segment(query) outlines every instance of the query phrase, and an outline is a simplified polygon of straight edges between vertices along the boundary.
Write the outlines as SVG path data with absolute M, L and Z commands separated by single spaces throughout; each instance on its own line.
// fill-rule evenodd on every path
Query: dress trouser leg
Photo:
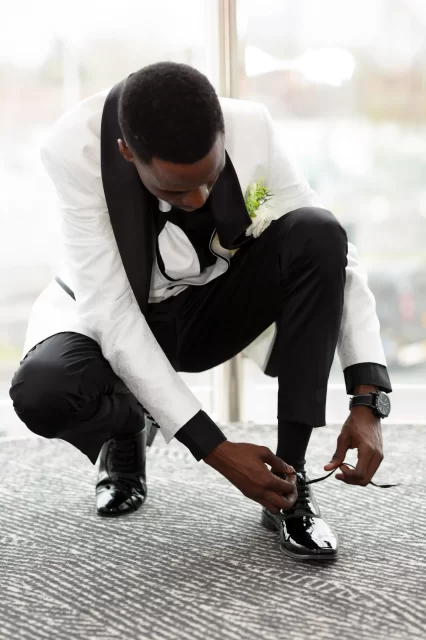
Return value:
M 273 222 L 257 239 L 237 251 L 227 273 L 203 287 L 195 288 L 185 300 L 178 316 L 179 351 L 178 356 L 180 370 L 191 372 L 206 370 L 228 360 L 241 351 L 266 329 L 276 321 L 277 334 L 271 358 L 272 366 L 279 383 L 277 415 L 279 421 L 289 421 L 316 427 L 325 425 L 327 385 L 339 335 L 343 312 L 348 246 L 346 232 L 333 214 L 326 210 L 317 208 L 306 208 L 293 211 Z
M 140 431 L 144 426 L 143 410 L 140 404 L 114 372 L 102 354 L 99 345 L 92 339 L 77 333 L 68 332 L 57 334 L 41 342 L 27 354 L 13 378 L 10 393 L 16 413 L 32 432 L 47 438 L 60 438 L 72 444 L 84 453 L 94 465 L 103 443 L 116 433 L 131 433 Z

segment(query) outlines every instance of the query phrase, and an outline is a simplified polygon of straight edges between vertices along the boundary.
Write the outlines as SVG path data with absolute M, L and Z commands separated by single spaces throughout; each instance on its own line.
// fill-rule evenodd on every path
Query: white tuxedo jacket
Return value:
M 63 266 L 59 276 L 75 292 L 75 301 L 55 281 L 51 281 L 35 302 L 30 316 L 24 348 L 24 355 L 39 342 L 58 332 L 72 331 L 81 333 L 97 341 L 112 368 L 158 423 L 166 443 L 203 407 L 173 368 L 152 334 L 143 314 L 137 292 L 137 254 L 122 230 L 113 229 L 101 168 L 101 123 L 109 88 L 78 103 L 57 121 L 41 150 L 42 161 L 56 189 L 63 244 Z M 225 121 L 226 149 L 237 174 L 242 194 L 249 184 L 264 178 L 264 183 L 272 193 L 280 216 L 306 206 L 322 206 L 319 197 L 296 172 L 288 157 L 285 145 L 279 144 L 269 112 L 260 103 L 220 98 Z M 343 371 L 363 362 L 370 372 L 375 366 L 382 379 L 387 380 L 386 365 L 374 297 L 368 287 L 367 275 L 359 263 L 355 246 L 349 243 L 344 309 L 337 349 Z M 273 325 L 247 348 L 246 352 L 265 372 L 274 345 L 275 325 Z M 123 172 L 135 168 L 119 155 L 116 131 L 111 131 L 111 149 L 116 147 L 114 161 L 129 165 Z M 132 284 L 122 260 L 133 251 Z M 115 208 L 120 207 L 120 193 L 126 196 L 126 177 L 115 194 Z M 135 236 L 139 230 L 127 227 L 127 236 Z M 134 215 L 134 225 L 138 224 L 139 217 Z M 373 383 L 363 379 L 362 384 Z M 222 206 L 226 208 L 226 197 Z

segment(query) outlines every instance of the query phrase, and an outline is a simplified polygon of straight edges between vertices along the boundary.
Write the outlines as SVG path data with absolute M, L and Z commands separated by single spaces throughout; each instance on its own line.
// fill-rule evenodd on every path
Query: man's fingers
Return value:
M 373 457 L 368 468 L 367 475 L 367 485 L 373 479 L 376 474 L 377 469 L 379 468 L 383 461 L 383 454 L 381 451 L 377 451 L 375 455 Z
M 280 510 L 280 508 L 276 507 L 272 502 L 265 500 L 263 501 L 262 501 L 259 503 L 271 512 L 271 513 L 278 514 Z
M 294 468 L 286 463 L 279 457 L 274 454 L 269 448 L 265 447 L 261 447 L 262 450 L 261 453 L 262 460 L 270 466 L 272 471 L 288 474 L 292 474 L 295 472 Z
M 381 452 L 376 452 L 373 456 L 370 463 L 369 467 L 364 480 L 365 480 L 365 485 L 368 485 L 374 476 L 376 472 L 380 466 L 383 459 L 383 454 L 382 456 Z
M 291 494 L 294 490 L 296 483 L 296 475 L 289 475 L 286 480 L 280 478 L 271 473 L 271 478 L 267 485 L 267 489 L 275 492 L 279 494 L 285 494 L 283 495 Z
M 264 493 L 268 501 L 273 503 L 278 510 L 282 509 L 287 510 L 293 506 L 297 499 L 298 495 L 296 483 L 296 475 L 289 475 L 287 480 L 284 480 L 276 476 L 270 471 L 271 479 L 267 486 L 267 491 Z
M 282 509 L 287 510 L 293 506 L 297 499 L 297 489 L 294 487 L 293 493 L 285 496 L 278 495 L 278 494 L 271 491 L 265 492 L 264 501 L 265 501 L 271 504 L 275 507 L 276 511 L 271 511 L 275 513 Z M 264 502 L 261 503 L 264 504 Z
M 381 464 L 383 457 L 380 451 L 374 451 L 369 448 L 362 451 L 360 447 L 359 454 L 359 458 L 358 463 L 355 469 L 351 469 L 344 465 L 341 467 L 342 474 L 336 475 L 336 478 L 343 481 L 348 484 L 367 486 Z
M 349 441 L 344 435 L 340 434 L 337 440 L 337 447 L 332 459 L 329 463 L 324 466 L 324 470 L 332 470 L 338 468 L 343 462 L 346 456 L 347 452 L 349 448 Z
M 367 446 L 360 445 L 358 451 L 358 461 L 355 469 L 351 469 L 343 465 L 341 471 L 342 469 L 342 478 L 340 473 L 336 478 L 340 479 L 349 484 L 366 484 L 367 472 L 369 468 L 375 452 L 374 450 Z

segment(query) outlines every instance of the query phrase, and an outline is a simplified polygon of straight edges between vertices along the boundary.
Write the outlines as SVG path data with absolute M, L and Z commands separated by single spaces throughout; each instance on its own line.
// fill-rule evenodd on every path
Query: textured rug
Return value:
M 266 530 L 259 525 L 261 508 L 203 462 L 198 463 L 176 439 L 167 446 L 159 434 L 148 454 L 147 470 L 149 493 L 145 505 L 136 513 L 114 520 L 97 517 L 94 507 L 95 469 L 81 453 L 64 442 L 32 438 L 0 442 L 0 640 L 54 640 L 229 640 L 305 640 L 309 639 L 378 640 L 425 638 L 426 627 L 426 427 L 384 424 L 385 460 L 375 478 L 378 482 L 402 482 L 402 486 L 391 489 L 349 487 L 332 478 L 313 486 L 324 515 L 338 533 L 342 550 L 339 560 L 326 566 L 295 562 L 280 553 L 277 534 Z M 323 474 L 322 468 L 334 451 L 339 428 L 332 426 L 314 431 L 308 455 L 308 470 L 312 478 Z M 274 449 L 277 430 L 269 426 L 239 425 L 224 428 L 230 440 L 264 444 Z

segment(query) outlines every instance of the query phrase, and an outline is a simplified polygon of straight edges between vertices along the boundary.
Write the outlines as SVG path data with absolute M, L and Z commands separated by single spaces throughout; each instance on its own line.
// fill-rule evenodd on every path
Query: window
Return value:
M 0 378 L 2 406 L 9 405 L 8 394 L 10 380 L 19 363 L 30 309 L 36 297 L 55 273 L 59 261 L 57 217 L 55 212 L 56 198 L 53 187 L 39 160 L 39 149 L 43 138 L 60 115 L 80 100 L 114 84 L 133 71 L 158 60 L 170 60 L 187 63 L 198 68 L 217 85 L 217 3 L 212 0 L 201 2 L 197 0 L 157 0 L 148 4 L 138 0 L 74 2 L 66 4 L 45 0 L 35 3 L 30 0 L 17 0 L 7 5 L 6 18 L 0 24 L 0 63 L 2 72 L 0 134 L 2 139 L 0 168 L 2 232 L 0 238 Z M 209 411 L 205 377 L 195 380 L 189 376 L 194 386 L 199 389 Z
M 350 241 L 356 245 L 369 277 L 369 285 L 375 296 L 384 347 L 395 394 L 393 418 L 425 420 L 418 401 L 414 412 L 413 397 L 419 398 L 426 378 L 426 167 L 426 62 L 425 51 L 426 5 L 416 0 L 324 0 L 320 3 L 315 0 L 266 0 L 262 2 L 240 0 L 237 4 L 237 72 L 234 84 L 234 97 L 262 102 L 268 107 L 285 144 L 313 187 L 346 228 Z M 269 412 L 256 412 L 249 381 L 272 391 L 274 384 L 246 360 L 243 419 L 275 419 L 276 401 L 268 402 Z M 341 395 L 343 376 L 337 356 L 331 371 L 329 402 L 332 417 L 348 411 L 347 398 Z

